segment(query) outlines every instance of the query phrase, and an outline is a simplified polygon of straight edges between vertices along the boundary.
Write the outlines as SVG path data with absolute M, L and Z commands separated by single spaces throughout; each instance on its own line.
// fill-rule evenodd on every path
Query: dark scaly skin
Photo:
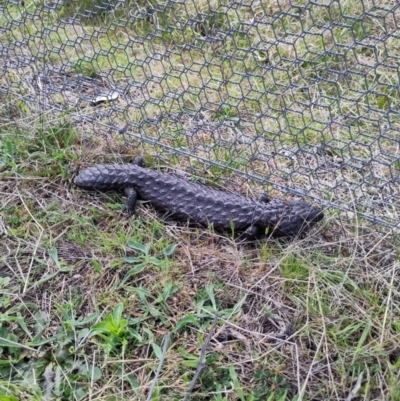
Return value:
M 324 217 L 320 209 L 308 203 L 298 200 L 286 201 L 282 199 L 269 200 L 268 195 L 263 195 L 257 200 L 215 189 L 205 185 L 187 180 L 177 175 L 144 168 L 142 159 L 138 157 L 133 164 L 107 164 L 94 166 L 84 170 L 75 178 L 74 183 L 83 189 L 104 191 L 109 190 L 124 190 L 127 197 L 127 210 L 133 214 L 136 199 L 148 200 L 155 208 L 168 213 L 173 217 L 182 221 L 190 220 L 204 226 L 212 225 L 215 230 L 228 232 L 243 233 L 250 239 L 269 234 L 276 237 L 301 235 Z

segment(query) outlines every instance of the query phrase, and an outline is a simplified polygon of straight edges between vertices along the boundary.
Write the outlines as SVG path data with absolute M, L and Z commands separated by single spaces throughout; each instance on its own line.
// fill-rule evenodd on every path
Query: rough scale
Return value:
M 124 190 L 127 197 L 126 209 L 133 214 L 137 199 L 148 201 L 157 209 L 166 212 L 177 220 L 184 221 L 191 221 L 203 226 L 211 226 L 218 231 L 240 233 L 244 233 L 245 237 L 252 239 L 268 234 L 276 237 L 289 236 L 297 236 L 303 234 L 324 217 L 321 209 L 303 201 L 297 200 L 286 201 L 279 198 L 271 200 L 265 195 L 256 200 L 243 196 L 220 190 L 198 183 L 190 181 L 175 174 L 171 174 L 143 167 L 143 159 L 139 158 L 132 164 L 108 164 L 98 165 L 85 169 L 75 178 L 74 183 L 83 189 L 104 191 L 109 190 Z

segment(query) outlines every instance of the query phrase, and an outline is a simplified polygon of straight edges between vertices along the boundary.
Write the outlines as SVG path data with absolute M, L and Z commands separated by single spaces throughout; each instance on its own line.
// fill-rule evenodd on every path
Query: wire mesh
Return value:
M 126 1 L 57 1 L 0 1 L 0 93 L 4 109 L 13 105 L 28 116 L 39 110 L 47 115 L 61 115 L 71 121 L 78 130 L 111 136 L 149 153 L 194 169 L 207 168 L 264 183 L 273 191 L 311 197 L 326 206 L 351 213 L 383 227 L 398 228 L 400 169 L 399 144 L 400 131 L 399 90 L 400 7 L 397 1 L 309 1 L 267 0 Z

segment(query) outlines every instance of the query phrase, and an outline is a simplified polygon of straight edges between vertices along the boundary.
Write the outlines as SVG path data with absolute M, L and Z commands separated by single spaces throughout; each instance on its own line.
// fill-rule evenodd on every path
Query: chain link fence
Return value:
M 27 117 L 41 115 L 68 119 L 79 132 L 107 137 L 180 167 L 185 170 L 206 171 L 212 176 L 241 177 L 262 183 L 273 193 L 306 196 L 327 207 L 343 211 L 362 220 L 371 221 L 378 227 L 399 228 L 400 150 L 399 76 L 400 54 L 400 7 L 397 1 L 356 0 L 336 1 L 242 0 L 238 2 L 225 0 L 35 1 L 0 1 L 0 107 L 8 113 L 14 106 Z

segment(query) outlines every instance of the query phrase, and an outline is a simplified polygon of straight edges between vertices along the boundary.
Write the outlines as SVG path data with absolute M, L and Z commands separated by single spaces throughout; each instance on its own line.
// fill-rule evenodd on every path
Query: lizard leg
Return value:
M 137 165 L 140 167 L 144 167 L 144 160 L 142 156 L 138 156 L 133 160 L 132 164 L 136 164 Z
M 125 187 L 124 190 L 125 195 L 127 198 L 125 209 L 130 215 L 133 215 L 137 199 L 137 194 L 136 190 L 132 187 Z M 132 164 L 134 164 L 140 167 L 144 167 L 144 161 L 143 157 L 139 156 L 136 156 L 132 162 Z
M 137 198 L 137 194 L 136 190 L 132 187 L 125 187 L 124 190 L 125 196 L 126 194 L 127 199 L 126 203 L 125 208 L 130 215 L 131 215 L 134 213 L 134 209 L 136 204 Z
M 258 197 L 258 201 L 265 203 L 269 203 L 271 200 L 270 196 L 268 194 L 264 193 L 262 194 Z
M 263 234 L 259 227 L 255 226 L 250 226 L 244 231 L 243 236 L 246 240 L 253 240 L 262 235 Z

